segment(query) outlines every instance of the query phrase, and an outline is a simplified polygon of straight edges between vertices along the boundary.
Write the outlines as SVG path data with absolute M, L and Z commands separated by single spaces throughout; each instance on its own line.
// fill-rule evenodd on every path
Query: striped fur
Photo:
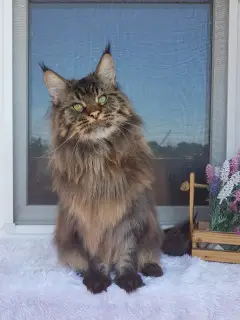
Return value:
M 63 264 L 84 273 L 84 282 L 90 291 L 96 293 L 105 290 L 110 283 L 109 272 L 114 269 L 116 273 L 116 283 L 128 292 L 134 290 L 143 285 L 142 281 L 137 272 L 143 270 L 146 274 L 154 269 L 154 275 L 159 276 L 163 274 L 158 264 L 163 238 L 163 234 L 158 225 L 153 198 L 152 185 L 153 181 L 152 154 L 142 134 L 142 121 L 131 106 L 127 97 L 120 89 L 115 81 L 115 73 L 113 60 L 108 46 L 100 60 L 95 72 L 80 80 L 66 80 L 42 64 L 46 85 L 52 98 L 52 147 L 50 163 L 52 171 L 53 187 L 59 196 L 59 209 L 54 239 L 58 252 L 59 259 Z M 74 104 L 84 104 L 84 111 L 79 113 L 71 108 Z M 96 102 L 98 97 L 104 94 L 108 98 L 104 106 Z M 97 120 L 91 117 L 94 112 L 98 112 L 99 116 Z

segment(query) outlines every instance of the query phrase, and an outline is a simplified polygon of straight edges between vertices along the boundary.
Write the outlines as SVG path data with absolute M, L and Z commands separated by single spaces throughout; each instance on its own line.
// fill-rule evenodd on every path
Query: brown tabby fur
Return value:
M 109 46 L 102 56 L 95 72 L 80 80 L 65 80 L 47 67 L 42 65 L 46 85 L 52 98 L 52 147 L 50 164 L 53 178 L 53 186 L 59 197 L 59 208 L 54 239 L 58 252 L 59 259 L 63 264 L 83 273 L 84 283 L 90 291 L 96 293 L 105 290 L 110 284 L 109 272 L 114 269 L 116 273 L 116 283 L 122 288 L 129 292 L 134 290 L 143 285 L 139 271 L 146 275 L 162 276 L 162 268 L 158 265 L 163 236 L 157 221 L 152 189 L 153 176 L 152 165 L 152 154 L 143 136 L 141 126 L 141 119 L 132 108 L 128 99 L 116 84 L 114 66 Z M 84 112 L 78 113 L 70 107 L 80 103 L 84 105 Z M 95 98 L 104 94 L 107 98 L 107 102 L 102 107 Z

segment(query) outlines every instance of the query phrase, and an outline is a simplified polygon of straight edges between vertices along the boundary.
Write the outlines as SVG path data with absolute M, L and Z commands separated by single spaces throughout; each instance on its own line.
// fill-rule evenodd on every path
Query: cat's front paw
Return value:
M 111 280 L 105 275 L 99 272 L 95 271 L 87 271 L 89 272 L 85 273 L 83 280 L 83 284 L 86 286 L 89 291 L 95 294 L 100 293 L 104 291 L 108 291 L 106 290 L 111 284 Z
M 143 286 L 144 286 L 144 284 L 140 275 L 132 272 L 133 273 L 129 273 L 123 274 L 115 279 L 115 283 L 121 288 L 125 290 L 125 291 L 129 293 L 134 291 Z
M 146 264 L 142 267 L 141 272 L 144 276 L 155 277 L 161 277 L 163 275 L 163 271 L 161 267 L 156 263 L 148 263 Z

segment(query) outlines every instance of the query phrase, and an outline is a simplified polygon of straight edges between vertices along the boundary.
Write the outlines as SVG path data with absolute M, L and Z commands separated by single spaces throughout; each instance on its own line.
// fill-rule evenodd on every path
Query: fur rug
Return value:
M 165 272 L 164 276 L 158 279 L 144 278 L 145 286 L 136 292 L 129 295 L 114 284 L 109 287 L 107 292 L 97 295 L 93 295 L 87 291 L 80 278 L 70 271 L 63 269 L 57 265 L 55 251 L 48 238 L 36 239 L 26 239 L 20 238 L 6 239 L 0 238 L 0 320 L 7 320 L 102 320 L 185 320 L 212 320 L 240 320 L 240 265 L 231 265 L 215 263 L 208 263 L 196 258 L 185 256 L 178 258 L 162 257 L 162 265 Z

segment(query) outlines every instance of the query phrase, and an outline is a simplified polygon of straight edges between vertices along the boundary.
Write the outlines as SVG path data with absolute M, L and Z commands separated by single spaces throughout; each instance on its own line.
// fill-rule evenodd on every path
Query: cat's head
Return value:
M 40 65 L 44 73 L 44 80 L 52 101 L 52 113 L 54 128 L 57 135 L 67 139 L 74 137 L 81 140 L 88 140 L 97 141 L 100 139 L 107 139 L 114 135 L 121 135 L 135 129 L 140 126 L 141 120 L 135 113 L 131 107 L 128 99 L 125 94 L 121 91 L 116 82 L 114 62 L 110 50 L 110 45 L 108 45 L 105 50 L 94 72 L 79 80 L 67 80 L 43 64 Z

